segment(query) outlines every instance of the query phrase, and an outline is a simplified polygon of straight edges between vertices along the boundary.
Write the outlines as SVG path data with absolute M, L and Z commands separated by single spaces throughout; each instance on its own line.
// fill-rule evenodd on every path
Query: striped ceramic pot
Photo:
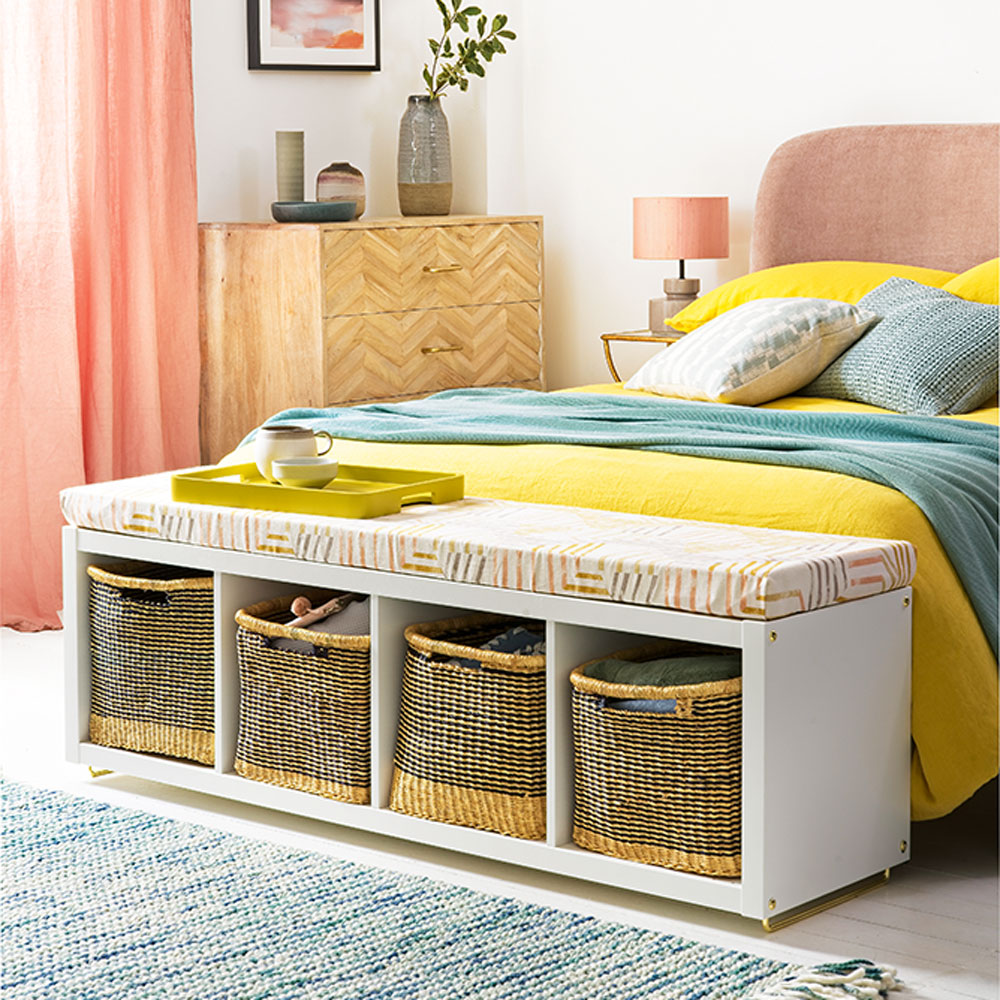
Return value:
M 316 201 L 321 202 L 340 202 L 351 201 L 356 202 L 354 218 L 360 217 L 365 209 L 365 181 L 362 172 L 348 162 L 335 162 L 322 169 L 317 176 L 316 185 Z

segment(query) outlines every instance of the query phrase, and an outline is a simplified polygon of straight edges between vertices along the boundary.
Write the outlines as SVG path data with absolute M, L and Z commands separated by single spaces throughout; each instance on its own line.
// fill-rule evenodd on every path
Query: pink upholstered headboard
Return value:
M 1000 188 L 1000 124 L 917 124 L 907 125 L 852 126 L 804 134 L 781 144 L 768 162 L 758 190 L 751 242 L 751 270 L 808 260 L 864 260 L 908 264 L 959 272 L 998 255 Z

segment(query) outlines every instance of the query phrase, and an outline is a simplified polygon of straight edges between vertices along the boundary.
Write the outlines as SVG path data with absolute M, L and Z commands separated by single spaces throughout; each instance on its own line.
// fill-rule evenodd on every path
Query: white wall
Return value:
M 676 265 L 631 258 L 631 197 L 638 195 L 726 194 L 731 198 L 732 250 L 729 261 L 691 261 L 687 273 L 701 278 L 704 290 L 747 270 L 750 220 L 757 183 L 769 154 L 781 141 L 806 131 L 854 123 L 996 120 L 1000 115 L 1000 61 L 996 57 L 1000 5 L 992 0 L 843 0 L 826 6 L 793 0 L 638 0 L 613 6 L 566 0 L 501 0 L 479 4 L 488 12 L 507 11 L 520 38 L 467 93 L 447 98 L 456 181 L 455 211 L 544 214 L 546 243 L 545 332 L 548 381 L 551 387 L 607 380 L 598 337 L 600 331 L 644 327 L 646 302 Z M 382 73 L 247 73 L 243 0 L 192 0 L 201 219 L 263 219 L 274 196 L 273 130 L 306 128 L 308 178 L 332 159 L 349 159 L 364 171 L 369 183 L 370 215 L 395 215 L 395 138 L 407 93 L 418 92 L 427 36 L 439 30 L 434 0 L 383 0 Z
M 522 11 L 525 174 L 523 208 L 545 214 L 546 260 L 545 334 L 550 388 L 606 380 L 598 336 L 601 331 L 646 326 L 646 303 L 677 265 L 631 259 L 631 198 L 638 195 L 730 195 L 732 220 L 730 260 L 690 262 L 688 275 L 701 277 L 703 291 L 748 270 L 748 236 L 756 188 L 766 160 L 778 143 L 804 131 L 857 123 L 996 120 L 1000 115 L 1000 5 L 994 0 L 842 0 L 826 5 L 792 0 L 692 0 L 688 3 L 636 0 L 626 4 L 583 5 L 573 0 L 525 0 Z M 490 89 L 491 117 L 500 94 Z M 514 207 L 490 200 L 491 211 Z
M 285 128 L 305 131 L 305 199 L 315 198 L 315 175 L 331 161 L 347 160 L 364 172 L 367 190 L 366 217 L 398 215 L 396 195 L 396 154 L 399 123 L 409 94 L 422 92 L 421 70 L 429 55 L 426 38 L 440 35 L 441 21 L 433 0 L 382 0 L 381 70 L 375 73 L 331 71 L 252 71 L 247 70 L 246 0 L 192 0 L 193 61 L 200 221 L 270 221 L 270 203 L 276 199 L 274 132 Z M 447 94 L 444 101 L 452 143 L 454 183 L 453 213 L 483 213 L 486 209 L 484 88 L 472 85 L 466 93 Z

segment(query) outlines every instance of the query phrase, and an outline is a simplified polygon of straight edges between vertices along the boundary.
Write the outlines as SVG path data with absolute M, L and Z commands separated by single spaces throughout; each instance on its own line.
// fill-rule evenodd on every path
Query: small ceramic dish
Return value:
M 290 487 L 323 488 L 336 477 L 339 466 L 338 462 L 325 456 L 299 456 L 273 460 L 271 464 L 272 473 L 281 485 Z
M 298 223 L 350 221 L 354 218 L 357 203 L 353 201 L 324 201 L 320 202 L 275 202 L 271 204 L 271 212 L 274 219 L 279 222 L 300 222 Z

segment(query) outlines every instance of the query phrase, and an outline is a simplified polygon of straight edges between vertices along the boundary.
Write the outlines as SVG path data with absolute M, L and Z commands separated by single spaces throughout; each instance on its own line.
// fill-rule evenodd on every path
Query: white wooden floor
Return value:
M 439 851 L 117 775 L 91 779 L 86 768 L 62 762 L 62 632 L 23 634 L 3 628 L 0 632 L 0 763 L 6 776 L 251 836 L 384 868 L 421 874 L 477 889 L 798 963 L 862 956 L 897 968 L 906 985 L 899 1000 L 998 1000 L 998 918 L 997 789 L 995 781 L 954 814 L 944 819 L 913 826 L 912 862 L 895 870 L 889 885 L 768 936 L 756 922 L 695 907 Z

